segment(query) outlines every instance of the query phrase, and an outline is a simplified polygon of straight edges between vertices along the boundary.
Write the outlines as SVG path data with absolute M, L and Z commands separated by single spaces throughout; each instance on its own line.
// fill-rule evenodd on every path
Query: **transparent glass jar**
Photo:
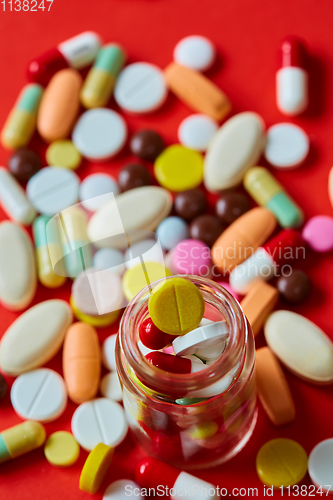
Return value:
M 127 307 L 122 318 L 116 346 L 116 357 L 118 374 L 123 387 L 123 403 L 130 427 L 142 448 L 149 454 L 182 469 L 191 469 L 213 467 L 229 459 L 241 450 L 250 438 L 255 426 L 257 415 L 254 373 L 254 339 L 252 331 L 238 303 L 228 291 L 210 279 L 182 275 L 181 277 L 190 281 L 198 287 L 204 297 L 205 305 L 204 317 L 214 321 L 226 320 L 229 326 L 229 336 L 224 350 L 219 359 L 200 372 L 188 374 L 174 374 L 165 372 L 146 361 L 138 346 L 138 327 L 148 316 L 148 305 L 149 291 L 162 280 L 156 282 L 142 290 Z M 184 398 L 202 398 L 209 386 L 210 393 L 214 393 L 213 387 L 223 377 L 223 393 L 198 401 L 179 401 Z

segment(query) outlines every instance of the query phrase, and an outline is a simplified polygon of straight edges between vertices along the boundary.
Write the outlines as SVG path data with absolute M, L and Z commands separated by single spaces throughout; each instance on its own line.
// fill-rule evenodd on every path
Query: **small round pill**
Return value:
M 179 142 L 184 146 L 199 151 L 206 151 L 207 148 L 218 128 L 218 124 L 213 119 L 206 115 L 200 114 L 194 114 L 184 119 L 180 124 L 178 128 L 178 136 Z
M 70 169 L 74 169 L 78 168 L 82 161 L 82 158 L 80 153 L 74 145 L 72 141 L 68 140 L 59 140 L 54 142 L 47 148 L 46 155 L 46 160 L 49 166 L 56 166 Z
M 129 164 L 122 169 L 119 174 L 118 180 L 120 188 L 122 192 L 126 191 L 140 187 L 150 185 L 151 181 L 151 177 L 149 172 L 144 166 L 137 164 Z
M 332 492 L 331 489 L 333 482 L 333 471 L 332 467 L 333 453 L 333 439 L 331 438 L 320 442 L 313 448 L 309 456 L 308 467 L 308 471 L 312 482 L 317 488 L 321 488 L 323 493 L 324 491 L 326 496 Z
M 8 163 L 8 167 L 11 173 L 18 181 L 22 182 L 26 182 L 40 170 L 42 166 L 39 156 L 35 152 L 25 148 L 17 149 L 10 158 Z
M 220 219 L 224 223 L 228 225 L 231 224 L 238 218 L 249 210 L 250 208 L 248 200 L 245 196 L 239 193 L 233 192 L 224 192 L 220 197 L 216 205 L 216 214 Z
M 124 294 L 128 301 L 132 300 L 136 294 L 140 292 L 144 288 L 155 281 L 159 280 L 171 275 L 170 271 L 162 264 L 158 262 L 146 262 L 146 260 L 144 264 L 141 263 L 131 268 L 127 269 L 123 277 L 122 286 Z
M 98 490 L 111 464 L 113 456 L 114 448 L 106 445 L 103 443 L 99 443 L 90 453 L 87 458 L 80 475 L 79 486 L 80 490 L 93 494 Z
M 102 248 L 96 252 L 93 258 L 93 267 L 97 269 L 106 269 L 110 268 L 116 273 L 121 275 L 125 270 L 124 258 L 122 253 L 118 250 L 111 248 Z
M 154 162 L 156 158 L 160 155 L 164 148 L 164 144 L 163 140 L 159 134 L 153 131 L 149 130 L 142 130 L 133 135 L 130 144 L 130 148 L 132 153 L 141 159 L 150 162 Z
M 122 389 L 116 370 L 105 375 L 102 379 L 100 383 L 100 391 L 102 395 L 107 398 L 118 402 L 122 401 Z
M 171 216 L 173 217 L 168 217 L 162 221 L 156 230 L 156 234 L 158 238 L 163 249 L 170 250 L 183 240 L 187 239 L 189 236 L 189 232 L 187 224 L 184 220 L 179 217 Z
M 79 198 L 84 208 L 92 212 L 96 211 L 106 203 L 114 198 L 119 192 L 119 188 L 117 183 L 113 177 L 104 173 L 96 173 L 87 176 L 80 184 L 79 193 Z
M 57 467 L 68 467 L 74 464 L 78 460 L 80 452 L 80 447 L 72 434 L 68 432 L 64 431 L 59 431 L 50 435 L 45 444 L 44 450 L 45 456 L 49 463 Z
M 202 214 L 206 211 L 207 205 L 206 197 L 203 192 L 197 189 L 192 189 L 190 190 L 186 190 L 178 194 L 175 199 L 174 205 L 176 213 L 182 218 L 187 221 L 189 221 Z
M 193 220 L 190 226 L 190 234 L 193 239 L 196 239 L 201 241 L 210 247 L 214 244 L 225 228 L 224 226 L 218 217 L 211 215 L 201 215 Z
M 280 168 L 292 168 L 301 165 L 305 160 L 308 155 L 310 147 L 309 137 L 301 127 L 291 123 L 280 123 L 270 127 L 267 131 L 267 138 L 265 150 L 265 158 L 273 167 Z
M 144 500 L 146 497 L 142 495 L 140 486 L 132 480 L 126 479 L 123 479 L 112 482 L 104 492 L 103 500 L 126 500 L 128 496 L 128 491 L 135 491 L 135 498 L 138 500 Z
M 191 35 L 193 36 L 188 36 L 179 41 L 174 50 L 173 57 L 175 62 L 179 64 L 198 71 L 204 71 L 211 67 L 215 59 L 215 47 L 209 39 L 205 37 L 197 35 Z
M 0 401 L 2 400 L 5 395 L 7 391 L 7 383 L 4 377 L 0 373 Z
M 298 304 L 304 301 L 308 296 L 310 292 L 311 288 L 311 283 L 309 278 L 307 274 L 300 270 L 292 270 L 291 274 L 287 276 L 280 276 L 277 282 L 277 287 L 283 298 L 288 302 L 294 304 Z

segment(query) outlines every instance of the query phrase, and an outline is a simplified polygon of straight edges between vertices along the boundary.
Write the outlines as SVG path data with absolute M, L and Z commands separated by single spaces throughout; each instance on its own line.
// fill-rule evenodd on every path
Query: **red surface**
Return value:
M 130 61 L 146 60 L 164 68 L 170 61 L 175 44 L 185 35 L 200 34 L 207 36 L 216 44 L 219 54 L 218 62 L 207 74 L 224 90 L 231 100 L 234 112 L 252 110 L 261 114 L 269 126 L 280 121 L 291 121 L 281 115 L 275 105 L 275 77 L 280 41 L 291 34 L 298 35 L 307 41 L 309 54 L 310 89 L 310 108 L 304 116 L 292 120 L 308 132 L 311 139 L 311 152 L 305 166 L 291 172 L 277 172 L 276 176 L 303 209 L 307 217 L 319 214 L 333 215 L 327 192 L 327 180 L 333 157 L 333 69 L 332 0 L 259 0 L 255 1 L 187 0 L 55 0 L 49 12 L 3 12 L 0 2 L 0 57 L 1 67 L 0 90 L 0 121 L 2 125 L 24 83 L 27 63 L 39 53 L 84 30 L 90 29 L 99 32 L 106 41 L 121 42 L 128 51 Z M 260 407 L 258 421 L 253 437 L 243 451 L 229 462 L 215 469 L 197 472 L 198 476 L 228 489 L 258 487 L 258 498 L 263 498 L 263 488 L 255 472 L 255 454 L 266 440 L 282 436 L 296 439 L 309 452 L 318 441 L 332 436 L 333 387 L 313 387 L 286 372 L 297 410 L 297 421 L 282 428 L 274 428 Z M 82 450 L 78 463 L 71 468 L 60 470 L 47 464 L 42 449 L 0 466 L 0 498 L 8 500 L 72 500 L 89 497 L 78 489 L 79 474 L 87 454 Z M 315 321 L 332 338 L 333 261 L 332 254 L 320 256 L 308 253 L 307 260 L 296 266 L 307 271 L 313 283 L 313 291 L 306 304 L 292 309 Z M 191 112 L 171 95 L 163 109 L 151 116 L 137 118 L 126 116 L 131 133 L 142 127 L 150 127 L 161 132 L 167 143 L 177 142 L 177 124 Z M 105 488 L 111 481 L 122 478 L 133 478 L 135 464 L 143 455 L 128 437 L 115 453 L 113 464 L 96 498 L 101 498 Z M 99 170 L 114 173 L 131 158 L 125 151 L 115 161 L 99 165 L 85 164 L 77 171 L 82 178 Z M 4 429 L 21 421 L 12 410 L 8 394 L 0 404 L 0 428 Z M 48 434 L 56 430 L 70 430 L 70 421 L 75 405 L 71 402 L 62 418 L 46 426 Z M 68 299 L 70 294 L 70 282 L 58 293 L 39 286 L 34 303 L 57 296 Z M 18 315 L 0 309 L 0 335 Z M 60 353 L 48 366 L 61 370 Z M 117 328 L 98 331 L 101 341 Z M 0 149 L 0 164 L 5 164 L 9 153 Z M 42 152 L 43 148 L 40 140 L 34 139 L 34 146 Z M 265 344 L 261 333 L 256 340 L 258 347 Z M 311 485 L 306 477 L 302 484 Z

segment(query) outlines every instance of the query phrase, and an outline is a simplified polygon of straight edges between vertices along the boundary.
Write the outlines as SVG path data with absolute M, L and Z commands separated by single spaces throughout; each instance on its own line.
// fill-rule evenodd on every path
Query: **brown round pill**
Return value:
M 121 191 L 128 191 L 128 190 L 144 186 L 150 185 L 151 181 L 151 177 L 149 172 L 144 166 L 136 164 L 129 164 L 123 168 L 119 174 L 118 181 Z
M 0 401 L 4 397 L 7 391 L 7 383 L 4 377 L 0 374 Z
M 221 195 L 216 205 L 216 214 L 220 219 L 224 223 L 228 225 L 234 222 L 238 218 L 242 215 L 249 210 L 249 203 L 247 198 L 243 195 L 239 193 L 233 192 L 226 192 Z
M 22 182 L 26 182 L 41 169 L 41 162 L 39 156 L 35 152 L 25 148 L 17 149 L 10 158 L 8 163 L 8 167 L 11 173 L 18 181 Z
M 163 140 L 160 135 L 153 131 L 147 130 L 142 130 L 144 131 L 137 132 L 132 138 L 130 145 L 131 152 L 135 155 L 142 159 L 147 161 L 154 162 L 156 158 L 160 155 L 163 150 L 165 146 Z
M 282 276 L 278 279 L 277 283 L 277 287 L 283 298 L 288 302 L 294 304 L 298 304 L 302 302 L 306 299 L 310 292 L 311 288 L 311 283 L 309 278 L 306 273 L 300 270 L 293 270 L 289 276 Z
M 200 240 L 210 247 L 214 244 L 225 228 L 221 221 L 216 217 L 211 215 L 202 215 L 193 220 L 190 227 L 190 234 L 192 238 Z
M 190 190 L 186 190 L 177 195 L 174 202 L 174 207 L 177 214 L 178 215 L 185 220 L 189 221 L 201 215 L 206 211 L 207 203 L 204 193 L 197 189 Z

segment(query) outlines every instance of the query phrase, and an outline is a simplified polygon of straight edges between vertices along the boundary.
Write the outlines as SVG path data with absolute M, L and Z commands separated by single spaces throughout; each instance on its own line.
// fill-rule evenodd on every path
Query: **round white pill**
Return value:
M 174 248 L 180 242 L 189 238 L 189 232 L 187 223 L 181 218 L 175 216 L 171 216 L 163 220 L 156 229 L 156 233 L 161 245 L 164 250 L 170 250 Z
M 309 152 L 310 144 L 309 138 L 303 129 L 296 125 L 289 123 L 280 123 L 270 127 L 267 131 L 267 140 L 265 150 L 265 158 L 273 167 L 280 168 L 292 168 L 301 165 L 305 160 Z
M 103 496 L 103 500 L 127 500 L 129 496 L 135 496 L 136 499 L 141 500 L 145 498 L 141 494 L 141 489 L 138 484 L 131 480 L 125 479 L 115 481 L 109 485 L 105 491 Z
M 108 337 L 107 337 L 102 346 L 102 360 L 103 364 L 108 370 L 112 371 L 116 371 L 117 367 L 116 368 L 115 351 L 115 345 L 117 337 L 117 334 L 114 334 Z
M 173 55 L 174 61 L 181 65 L 185 66 L 198 71 L 204 71 L 211 67 L 215 59 L 216 53 L 215 48 L 211 41 L 205 37 L 197 35 L 193 35 L 184 38 L 178 42 L 178 43 L 175 47 Z
M 229 327 L 226 321 L 220 321 L 218 322 L 210 323 L 204 326 L 199 327 L 184 335 L 177 337 L 172 343 L 173 348 L 176 355 L 183 355 L 196 354 L 197 349 L 209 348 L 210 347 L 217 346 L 228 338 L 229 334 Z
M 107 160 L 118 153 L 123 147 L 127 138 L 127 125 L 123 118 L 116 112 L 106 108 L 90 109 L 83 113 L 77 122 L 73 132 L 72 140 L 74 144 L 83 156 L 90 160 L 101 161 Z
M 59 212 L 77 203 L 79 195 L 79 185 L 80 181 L 78 176 L 73 171 L 57 167 L 46 167 L 41 170 L 28 181 L 26 189 L 27 195 L 31 203 L 38 212 L 44 215 L 53 216 Z
M 180 124 L 178 128 L 178 138 L 180 143 L 185 147 L 199 151 L 206 151 L 206 150 L 214 135 L 218 129 L 218 124 L 213 119 L 206 115 L 200 114 L 194 114 L 184 119 Z
M 130 113 L 145 113 L 153 111 L 161 106 L 165 101 L 168 92 L 163 73 L 157 66 L 148 63 L 141 62 L 127 65 L 122 71 L 119 76 L 115 87 L 114 96 L 117 103 L 122 109 Z
M 127 249 L 124 255 L 124 259 L 126 268 L 130 269 L 139 265 L 142 261 L 147 262 L 158 262 L 163 264 L 163 252 L 160 244 L 158 241 L 151 239 L 146 239 L 133 244 Z
M 94 212 L 100 208 L 106 203 L 119 193 L 118 184 L 112 176 L 104 173 L 99 173 L 97 174 L 92 174 L 88 176 L 81 182 L 79 192 L 79 198 L 83 207 L 92 212 Z
M 117 372 L 114 371 L 107 374 L 102 378 L 100 385 L 100 391 L 103 396 L 107 398 L 118 402 L 122 401 L 122 390 L 120 382 L 118 376 Z
M 99 398 L 81 404 L 76 410 L 73 415 L 71 424 L 73 435 L 82 448 L 90 452 L 97 444 L 102 443 L 108 446 L 114 447 L 121 443 L 126 436 L 128 428 L 123 408 L 116 402 L 106 398 Z
M 65 383 L 61 376 L 56 372 L 50 369 L 42 368 L 25 373 L 19 376 L 15 381 L 11 389 L 11 401 L 15 411 L 22 418 L 42 422 L 49 422 L 58 418 L 65 410 L 67 403 L 67 395 Z
M 93 267 L 99 269 L 107 269 L 111 268 L 115 272 L 120 275 L 124 274 L 125 269 L 124 258 L 122 253 L 118 250 L 110 248 L 102 248 L 96 252 L 93 258 Z
M 330 490 L 330 493 L 332 493 L 333 478 L 333 470 L 332 466 L 333 460 L 333 438 L 330 438 L 321 442 L 314 447 L 309 456 L 308 465 L 308 471 L 311 479 L 314 485 L 318 488 L 322 487 L 323 491 L 326 492 Z

